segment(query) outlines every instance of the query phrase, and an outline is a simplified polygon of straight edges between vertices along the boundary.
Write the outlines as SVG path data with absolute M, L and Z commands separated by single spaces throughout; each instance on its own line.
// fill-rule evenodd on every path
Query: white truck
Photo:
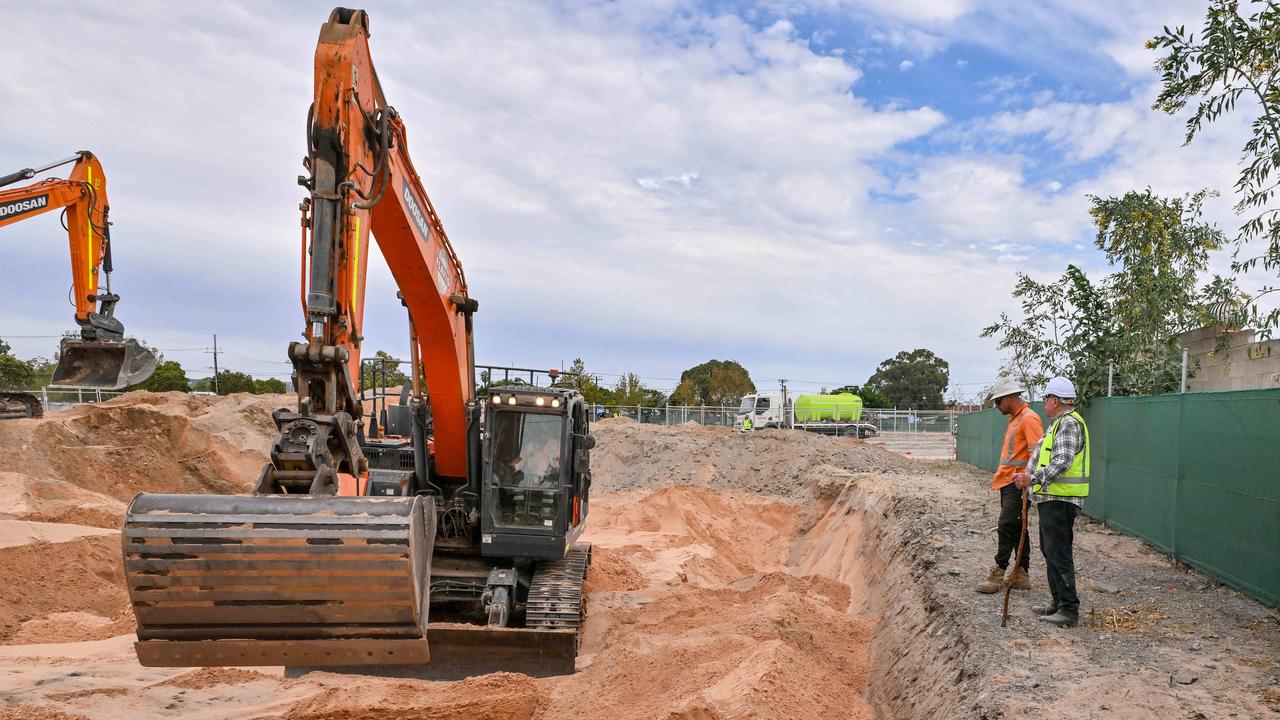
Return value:
M 877 436 L 880 432 L 874 424 L 862 421 L 862 401 L 858 396 L 848 393 L 832 395 L 800 395 L 793 398 L 782 393 L 758 393 L 743 397 L 735 417 L 737 426 L 744 429 L 755 430 L 767 428 L 790 428 L 834 436 L 865 438 Z

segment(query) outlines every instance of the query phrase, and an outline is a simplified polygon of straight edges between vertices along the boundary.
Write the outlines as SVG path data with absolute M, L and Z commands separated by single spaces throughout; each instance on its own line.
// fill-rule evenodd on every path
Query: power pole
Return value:
M 783 410 L 783 423 L 788 428 L 792 427 L 793 423 L 788 400 L 787 387 L 786 388 L 787 379 L 779 379 L 781 391 Z
M 213 347 L 212 351 L 213 359 L 213 366 L 214 372 L 213 383 L 215 391 L 215 395 L 220 395 L 220 392 L 218 376 L 219 372 L 218 363 L 218 359 L 219 351 L 217 345 L 217 337 L 215 333 L 213 336 Z

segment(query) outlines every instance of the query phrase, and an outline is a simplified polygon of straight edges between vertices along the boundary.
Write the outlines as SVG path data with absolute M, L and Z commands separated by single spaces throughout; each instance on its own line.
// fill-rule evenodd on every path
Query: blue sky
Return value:
M 1199 25 L 1203 2 L 996 2 L 939 0 L 692 3 L 664 0 L 650 3 L 370 3 L 373 57 L 389 99 L 406 120 L 413 159 L 460 255 L 480 308 L 476 331 L 478 361 L 552 367 L 580 356 L 608 382 L 631 371 L 668 390 L 683 369 L 712 358 L 737 358 L 764 388 L 785 376 L 801 391 L 865 381 L 880 361 L 900 351 L 926 346 L 951 362 L 955 395 L 973 395 L 994 378 L 1002 358 L 978 330 L 1014 306 L 1010 295 L 1017 271 L 1053 278 L 1071 261 L 1101 273 L 1087 216 L 1087 194 L 1110 195 L 1148 186 L 1167 195 L 1214 187 L 1229 193 L 1247 117 L 1232 118 L 1183 149 L 1181 121 L 1149 110 L 1158 85 L 1143 41 L 1168 23 Z M 0 169 L 6 172 L 87 148 L 99 153 L 109 174 L 121 318 L 132 331 L 200 375 L 215 331 L 233 369 L 285 376 L 284 348 L 303 328 L 297 300 L 297 188 L 315 37 L 331 5 L 48 2 L 10 10 L 15 27 L 0 53 Z M 60 331 L 71 327 L 62 231 L 54 217 L 0 230 L 0 333 L 21 356 L 48 355 Z M 366 349 L 406 353 L 405 328 L 389 273 L 375 263 L 370 276 Z M 1209 217 L 1234 233 L 1230 195 L 1209 203 Z

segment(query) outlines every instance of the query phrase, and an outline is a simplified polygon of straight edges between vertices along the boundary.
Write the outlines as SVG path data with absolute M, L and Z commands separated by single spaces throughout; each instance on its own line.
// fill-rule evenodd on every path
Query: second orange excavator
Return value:
M 471 297 L 461 263 L 411 161 L 403 118 L 388 104 L 369 55 L 369 20 L 364 11 L 338 8 L 321 29 L 315 56 L 314 100 L 308 115 L 306 174 L 298 180 L 310 195 L 302 202 L 302 302 L 305 341 L 289 345 L 298 407 L 274 412 L 279 432 L 253 495 L 139 495 L 130 504 L 122 532 L 125 572 L 137 625 L 137 656 L 147 666 L 279 665 L 308 667 L 425 665 L 443 676 L 504 669 L 539 675 L 573 672 L 582 617 L 582 584 L 590 557 L 589 546 L 577 542 L 588 513 L 591 437 L 583 395 L 570 385 L 505 385 L 477 394 L 472 330 L 479 303 Z M 352 383 L 359 377 L 366 273 L 370 240 L 376 238 L 409 313 L 411 344 L 410 438 L 402 441 L 366 438 L 361 400 Z
M 36 168 L 26 168 L 0 177 L 1 188 L 68 164 L 72 166 L 68 178 L 50 178 L 24 186 L 0 190 L 0 228 L 56 210 L 63 210 L 63 227 L 68 232 L 72 282 L 72 297 L 80 338 L 64 337 L 50 387 L 61 388 L 117 390 L 146 380 L 155 371 L 156 359 L 150 351 L 124 336 L 124 327 L 113 314 L 120 297 L 111 290 L 112 261 L 109 212 L 105 174 L 98 158 L 92 152 L 80 151 L 70 157 Z M 41 402 L 30 393 L 0 391 L 0 418 L 41 416 Z

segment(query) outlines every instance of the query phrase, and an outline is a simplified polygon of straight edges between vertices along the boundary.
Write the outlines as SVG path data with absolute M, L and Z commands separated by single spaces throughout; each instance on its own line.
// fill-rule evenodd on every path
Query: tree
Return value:
M 410 382 L 409 376 L 401 370 L 400 360 L 383 350 L 379 350 L 374 353 L 373 359 L 384 361 L 376 365 L 362 363 L 361 378 L 359 389 L 367 389 L 372 388 L 376 385 L 387 388 L 402 386 Z M 375 367 L 379 368 L 375 374 Z
M 1155 64 L 1162 77 L 1162 89 L 1153 107 L 1174 115 L 1194 101 L 1196 107 L 1186 122 L 1186 145 L 1204 128 L 1244 103 L 1257 113 L 1252 122 L 1250 139 L 1245 142 L 1240 161 L 1241 169 L 1234 187 L 1238 197 L 1235 212 L 1248 216 L 1234 240 L 1233 271 L 1247 272 L 1261 267 L 1267 273 L 1280 275 L 1280 208 L 1273 207 L 1280 184 L 1280 36 L 1280 3 L 1269 1 L 1247 18 L 1240 16 L 1238 0 L 1211 0 L 1200 37 L 1182 27 L 1166 28 L 1146 44 L 1149 49 L 1167 51 Z M 1257 295 L 1244 297 L 1247 318 L 1267 334 L 1280 324 L 1280 307 L 1263 312 L 1257 302 L 1264 296 L 1280 291 L 1280 287 L 1266 284 Z M 1266 246 L 1245 251 L 1255 239 Z
M 743 396 L 757 392 L 756 388 L 745 368 L 735 360 L 717 360 L 713 359 L 682 372 L 679 384 L 669 400 L 674 404 L 689 405 L 736 406 Z
M 601 386 L 599 377 L 591 374 L 586 370 L 584 360 L 579 357 L 574 359 L 568 371 L 557 380 L 556 385 L 563 387 L 576 387 L 582 394 L 586 402 L 590 404 L 616 404 L 614 394 L 608 389 Z
M 253 378 L 246 373 L 229 370 L 222 370 L 217 373 L 217 394 L 222 395 L 228 395 L 234 393 L 255 393 L 255 386 Z M 214 378 L 204 378 L 197 382 L 193 389 L 204 392 L 211 392 L 215 390 Z
M 130 387 L 129 390 L 147 390 L 153 392 L 178 391 L 186 392 L 190 390 L 190 383 L 182 366 L 176 361 L 169 360 L 159 362 L 154 372 L 148 379 L 141 383 Z
M 0 389 L 7 390 L 28 390 L 36 388 L 36 374 L 30 364 L 20 360 L 11 354 L 11 346 L 0 338 Z
M 1055 374 L 1070 377 L 1083 398 L 1105 395 L 1110 365 L 1114 365 L 1118 394 L 1156 394 L 1176 389 L 1180 380 L 1181 352 L 1178 334 L 1207 322 L 1206 298 L 1231 292 L 1232 284 L 1218 279 L 1203 291 L 1196 290 L 1196 276 L 1207 268 L 1208 252 L 1224 242 L 1221 232 L 1200 220 L 1204 192 L 1178 199 L 1159 198 L 1147 190 L 1109 198 L 1091 197 L 1091 214 L 1097 229 L 1095 244 L 1118 271 L 1094 284 L 1080 268 L 1070 264 L 1062 277 L 1052 283 L 1040 283 L 1020 274 L 1013 295 L 1021 301 L 1023 317 L 1015 322 L 1002 313 L 1000 321 L 982 330 L 983 337 L 1000 336 L 999 347 L 1013 353 L 1004 368 L 1029 387 L 1040 386 Z
M 892 402 L 885 395 L 869 387 L 861 387 L 857 385 L 846 385 L 830 391 L 830 394 L 850 393 L 856 395 L 862 399 L 864 408 L 872 408 L 889 409 L 893 407 Z
M 903 351 L 881 363 L 864 387 L 880 393 L 895 407 L 924 409 L 944 407 L 943 394 L 949 383 L 949 364 L 928 349 L 917 349 L 912 351 Z
M 618 382 L 613 391 L 614 404 L 621 405 L 657 407 L 666 403 L 666 395 L 659 390 L 649 388 L 642 383 L 639 376 L 634 373 L 626 373 L 620 377 Z
M 286 383 L 279 379 L 273 377 L 264 379 L 255 379 L 253 383 L 254 384 L 253 391 L 254 394 L 282 394 L 287 392 L 287 388 Z

